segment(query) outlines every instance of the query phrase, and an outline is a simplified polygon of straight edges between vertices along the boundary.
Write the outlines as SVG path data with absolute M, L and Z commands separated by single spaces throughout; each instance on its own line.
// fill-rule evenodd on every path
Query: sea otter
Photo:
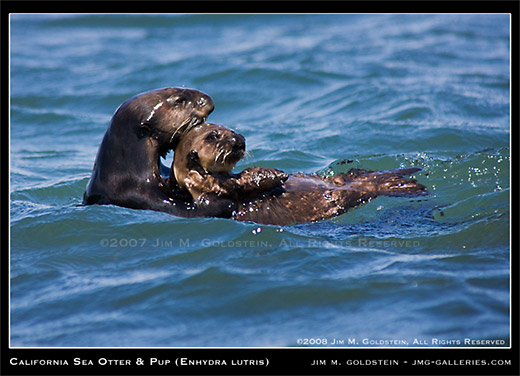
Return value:
M 418 168 L 406 168 L 379 172 L 357 169 L 352 169 L 336 176 L 328 177 L 298 173 L 289 175 L 277 169 L 249 168 L 238 174 L 233 174 L 232 169 L 245 153 L 245 142 L 244 137 L 229 129 L 215 124 L 203 124 L 197 126 L 182 136 L 175 152 L 168 184 L 172 189 L 190 193 L 196 206 L 216 216 L 236 219 L 240 221 L 251 221 L 263 224 L 284 225 L 317 221 L 343 214 L 349 209 L 370 201 L 379 195 L 404 195 L 425 193 L 426 188 L 415 180 L 403 177 L 418 171 Z
M 204 122 L 215 107 L 213 101 L 208 95 L 196 90 L 181 88 L 163 88 L 140 94 L 121 104 L 114 114 L 98 150 L 91 177 L 84 194 L 84 204 L 112 204 L 132 208 L 157 210 L 184 217 L 205 215 L 202 208 L 191 205 L 191 196 L 186 203 L 183 197 L 167 187 L 160 175 L 160 157 L 165 155 L 168 151 L 175 149 L 181 135 L 186 133 L 195 126 Z
M 243 136 L 225 127 L 214 124 L 203 124 L 196 127 L 182 138 L 175 151 L 170 174 L 167 183 L 171 190 L 177 194 L 188 193 L 196 206 L 210 216 L 229 218 L 239 209 L 238 203 L 244 199 L 255 199 L 260 195 L 282 185 L 289 175 L 276 169 L 256 168 L 247 168 L 239 174 L 232 174 L 231 172 L 236 163 L 241 159 L 245 151 L 245 140 Z

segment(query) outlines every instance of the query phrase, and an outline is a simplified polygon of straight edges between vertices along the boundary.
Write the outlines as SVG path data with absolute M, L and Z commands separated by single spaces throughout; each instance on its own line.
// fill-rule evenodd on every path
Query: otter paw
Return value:
M 245 170 L 241 173 L 241 176 L 238 180 L 239 184 L 250 185 L 260 189 L 267 190 L 272 189 L 283 184 L 287 179 L 289 175 L 282 171 L 272 168 L 258 168 L 249 168 Z

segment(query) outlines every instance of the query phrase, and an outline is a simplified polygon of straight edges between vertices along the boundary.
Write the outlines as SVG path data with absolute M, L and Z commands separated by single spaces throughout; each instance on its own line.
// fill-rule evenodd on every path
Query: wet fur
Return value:
M 171 190 L 190 194 L 197 208 L 203 208 L 206 215 L 211 216 L 229 218 L 233 216 L 239 208 L 238 203 L 243 198 L 256 198 L 262 193 L 280 186 L 288 178 L 287 174 L 274 169 L 253 168 L 247 169 L 238 174 L 232 174 L 232 169 L 245 153 L 245 142 L 244 137 L 227 128 L 214 124 L 203 124 L 196 127 L 183 137 L 175 152 L 168 184 Z
M 204 121 L 214 108 L 212 99 L 200 91 L 181 88 L 167 88 L 150 91 L 136 96 L 123 103 L 115 112 L 98 150 L 91 177 L 84 194 L 84 203 L 88 205 L 93 204 L 110 204 L 137 209 L 148 209 L 162 211 L 181 216 L 205 215 L 192 206 L 191 200 L 185 201 L 183 195 L 169 189 L 160 175 L 160 157 L 176 147 L 180 136 Z
M 196 205 L 204 208 L 214 216 L 232 218 L 241 221 L 251 221 L 264 224 L 285 225 L 322 220 L 343 214 L 349 209 L 365 203 L 381 195 L 402 195 L 423 194 L 426 188 L 415 180 L 403 177 L 420 170 L 416 168 L 411 168 L 377 172 L 357 169 L 332 177 L 323 177 L 315 175 L 295 174 L 290 175 L 275 169 L 249 168 L 238 174 L 232 174 L 231 170 L 238 159 L 228 160 L 221 155 L 230 155 L 236 146 L 229 142 L 230 137 L 236 138 L 236 133 L 224 127 L 213 124 L 206 124 L 197 127 L 182 137 L 175 156 L 169 181 L 171 188 L 190 193 Z M 222 137 L 218 144 L 212 145 L 207 136 L 213 129 L 218 129 Z M 245 144 L 239 154 L 244 155 Z M 199 152 L 205 156 L 200 159 Z M 224 168 L 219 170 L 221 162 Z
M 280 189 L 276 189 L 253 200 L 242 200 L 238 206 L 239 210 L 235 213 L 234 218 L 241 221 L 251 221 L 265 224 L 284 225 L 307 222 L 317 221 L 341 215 L 351 208 L 359 206 L 370 201 L 380 195 L 398 196 L 420 194 L 425 193 L 425 187 L 413 180 L 403 176 L 419 171 L 419 169 L 411 168 L 377 172 L 365 170 L 352 169 L 345 173 L 329 178 L 314 175 L 292 174 Z

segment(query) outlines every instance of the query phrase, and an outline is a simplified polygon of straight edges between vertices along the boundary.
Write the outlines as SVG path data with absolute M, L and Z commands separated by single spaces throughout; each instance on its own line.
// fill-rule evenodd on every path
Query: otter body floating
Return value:
M 295 174 L 287 174 L 276 169 L 254 168 L 247 169 L 238 174 L 232 174 L 232 169 L 245 152 L 245 141 L 242 136 L 224 127 L 214 124 L 204 124 L 193 128 L 190 132 L 182 136 L 175 154 L 169 181 L 171 188 L 190 193 L 196 206 L 212 216 L 231 218 L 241 221 L 250 221 L 264 224 L 285 225 L 322 220 L 343 214 L 349 209 L 363 204 L 381 195 L 399 196 L 404 195 L 424 194 L 426 188 L 415 180 L 403 177 L 419 171 L 418 167 L 376 172 L 358 169 L 352 169 L 345 173 L 332 177 L 323 177 L 315 175 Z

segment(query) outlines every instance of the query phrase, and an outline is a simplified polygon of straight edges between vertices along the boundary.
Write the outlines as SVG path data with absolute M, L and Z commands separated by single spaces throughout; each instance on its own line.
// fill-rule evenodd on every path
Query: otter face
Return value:
M 184 184 L 184 180 L 190 171 L 198 171 L 201 175 L 210 174 L 230 174 L 234 166 L 243 156 L 245 152 L 245 140 L 243 136 L 225 127 L 214 124 L 202 124 L 195 127 L 189 132 L 182 137 L 175 151 L 172 172 L 181 188 Z
M 202 141 L 199 147 L 195 149 L 190 150 L 191 153 L 194 150 L 197 152 L 201 166 L 208 172 L 213 173 L 230 173 L 235 164 L 242 158 L 245 152 L 245 140 L 243 136 L 227 128 L 218 126 L 210 125 L 212 126 L 200 126 L 201 130 L 200 137 Z
M 207 118 L 214 108 L 214 104 L 211 98 L 207 95 L 199 91 L 190 89 L 176 89 L 172 92 L 168 92 L 169 96 L 166 99 L 167 107 L 173 112 L 172 119 L 175 124 L 179 124 L 182 126 L 178 129 L 177 133 L 183 134 L 188 132 L 196 125 L 204 123 Z
M 158 141 L 161 155 L 175 148 L 181 136 L 189 131 L 198 124 L 202 124 L 207 118 L 214 108 L 213 100 L 207 95 L 197 90 L 181 88 L 164 88 L 140 94 L 126 102 L 121 107 L 126 111 L 117 111 L 123 113 L 130 113 L 134 115 L 131 124 L 137 122 L 137 132 L 140 137 L 147 136 Z

